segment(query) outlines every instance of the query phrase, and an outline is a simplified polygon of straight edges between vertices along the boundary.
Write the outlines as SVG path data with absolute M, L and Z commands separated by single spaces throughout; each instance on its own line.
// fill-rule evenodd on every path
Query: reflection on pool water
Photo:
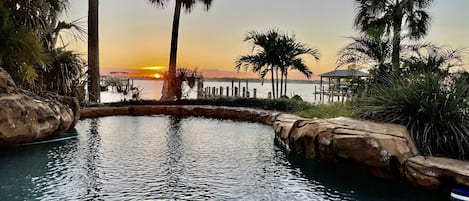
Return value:
M 134 117 L 110 117 L 80 121 L 76 128 L 79 134 L 77 139 L 53 143 L 0 150 L 0 200 L 84 200 L 88 199 L 107 200 L 237 200 L 441 200 L 448 197 L 437 193 L 419 189 L 395 182 L 377 179 L 355 173 L 343 167 L 335 167 L 304 160 L 294 156 L 288 156 L 280 147 L 275 145 L 273 130 L 268 126 L 251 123 L 245 123 L 199 118 L 190 118 L 180 119 L 168 116 Z

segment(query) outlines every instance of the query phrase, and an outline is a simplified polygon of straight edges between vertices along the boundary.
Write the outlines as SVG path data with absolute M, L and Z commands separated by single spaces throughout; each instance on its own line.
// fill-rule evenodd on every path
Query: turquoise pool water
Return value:
M 246 123 L 200 118 L 188 118 L 180 119 L 168 116 L 130 117 L 124 116 L 94 119 L 81 121 L 76 128 L 78 135 L 77 139 L 51 143 L 13 148 L 0 151 L 0 200 L 238 200 L 446 200 L 448 195 L 408 186 L 401 183 L 373 178 L 355 173 L 347 168 L 320 164 L 289 155 L 274 143 L 274 134 L 271 127 L 252 123 Z

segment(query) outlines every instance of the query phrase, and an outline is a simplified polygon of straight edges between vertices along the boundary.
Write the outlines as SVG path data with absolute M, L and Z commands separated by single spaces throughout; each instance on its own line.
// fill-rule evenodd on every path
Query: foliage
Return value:
M 0 2 L 0 64 L 12 77 L 18 85 L 28 84 L 32 84 L 37 74 L 34 65 L 40 65 L 44 63 L 46 58 L 44 49 L 41 46 L 41 44 L 36 35 L 32 33 L 28 27 L 21 25 L 19 26 L 14 23 L 14 18 L 8 9 Z
M 360 65 L 361 68 L 366 68 L 370 69 L 370 74 L 373 81 L 379 82 L 389 74 L 391 69 L 391 64 L 390 62 L 391 58 L 392 46 L 391 42 L 388 38 L 380 36 L 375 36 L 363 35 L 359 37 L 349 37 L 352 39 L 352 43 L 349 44 L 340 50 L 338 54 L 337 66 L 339 67 L 343 65 Z
M 179 67 L 178 69 L 177 67 L 176 78 L 176 87 L 180 90 L 176 91 L 176 96 L 177 100 L 180 100 L 183 96 L 187 97 L 190 92 L 191 91 L 192 91 L 196 84 L 196 81 L 197 77 L 201 77 L 200 76 L 197 71 L 197 68 L 193 70 L 188 68 L 183 67 Z M 183 83 L 186 82 L 188 87 L 188 90 L 184 90 L 183 87 Z
M 354 106 L 349 103 L 344 104 L 336 103 L 331 103 L 329 104 L 315 105 L 311 107 L 304 110 L 296 111 L 295 114 L 306 118 L 332 118 L 341 116 L 346 117 L 352 117 L 356 114 L 357 110 Z
M 451 71 L 456 72 L 463 70 L 464 61 L 464 49 L 448 49 L 429 43 L 425 43 L 421 44 L 417 44 L 411 45 L 407 48 L 407 56 L 403 58 L 403 69 L 404 73 L 420 73 L 431 72 L 439 74 L 442 76 L 448 76 Z
M 43 85 L 46 90 L 53 91 L 63 95 L 75 95 L 79 86 L 85 84 L 79 81 L 84 77 L 84 73 L 82 70 L 85 65 L 85 61 L 76 52 L 70 51 L 65 50 L 65 48 L 54 48 L 50 53 L 51 57 L 51 61 L 46 65 L 46 69 L 44 70 L 45 76 L 43 74 L 42 81 Z
M 416 39 L 420 39 L 427 34 L 431 21 L 431 18 L 427 11 L 432 4 L 434 0 L 355 0 L 358 5 L 354 24 L 356 28 L 365 33 L 372 36 L 386 36 L 392 39 L 392 71 L 396 73 L 399 71 L 400 65 L 401 41 L 403 38 Z
M 245 42 L 249 42 L 252 46 L 251 54 L 240 56 L 236 62 L 236 69 L 239 71 L 243 66 L 246 70 L 250 67 L 252 67 L 252 71 L 258 73 L 263 80 L 268 73 L 271 73 L 272 90 L 272 94 L 275 99 L 286 95 L 288 73 L 290 69 L 295 69 L 304 74 L 307 78 L 311 77 L 312 73 L 306 65 L 300 55 L 312 55 L 317 60 L 319 60 L 319 51 L 304 44 L 297 41 L 295 37 L 282 33 L 276 29 L 272 29 L 265 32 L 260 32 L 252 31 L 248 33 L 244 40 Z M 279 90 L 279 70 L 280 72 L 280 93 Z M 285 91 L 284 87 L 283 83 L 285 83 Z
M 76 91 L 81 81 L 80 80 L 83 74 L 82 69 L 85 66 L 83 61 L 77 53 L 71 51 L 67 51 L 64 42 L 61 38 L 61 31 L 70 30 L 75 38 L 79 38 L 80 34 L 85 33 L 84 29 L 78 25 L 78 21 L 69 23 L 58 20 L 60 15 L 66 9 L 69 4 L 68 0 L 45 0 L 41 1 L 21 0 L 5 0 L 0 3 L 0 66 L 7 70 L 12 77 L 19 86 L 36 91 L 51 90 L 63 95 L 77 95 Z M 57 47 L 57 40 L 61 40 L 63 47 Z
M 357 100 L 358 112 L 359 117 L 376 120 L 401 124 L 407 127 L 418 148 L 423 154 L 430 155 L 438 155 L 461 159 L 469 159 L 469 119 L 467 115 L 469 110 L 468 99 L 469 86 L 465 76 L 453 77 L 443 77 L 437 73 L 428 72 L 424 73 L 410 74 L 406 77 L 394 77 L 390 79 L 388 85 L 373 84 L 366 95 L 361 97 Z

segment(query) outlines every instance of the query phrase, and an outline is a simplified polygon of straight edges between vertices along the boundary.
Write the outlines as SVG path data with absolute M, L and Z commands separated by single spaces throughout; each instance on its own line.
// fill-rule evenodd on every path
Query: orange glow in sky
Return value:
M 336 69 L 337 52 L 351 41 L 345 37 L 359 35 L 352 25 L 356 10 L 355 1 L 347 0 L 292 0 L 288 1 L 274 0 L 214 0 L 212 5 L 208 12 L 204 11 L 203 6 L 196 6 L 191 13 L 182 13 L 180 22 L 178 56 L 178 66 L 189 68 L 197 68 L 208 75 L 217 77 L 240 76 L 257 76 L 250 71 L 238 73 L 234 67 L 234 63 L 239 56 L 250 53 L 251 46 L 242 40 L 250 30 L 263 31 L 273 27 L 294 35 L 298 40 L 314 48 L 319 48 L 321 55 L 321 59 L 318 63 L 312 57 L 304 56 L 305 62 L 316 75 Z M 104 73 L 108 68 L 139 70 L 138 74 L 149 76 L 166 71 L 169 61 L 171 30 L 174 7 L 174 1 L 169 1 L 168 7 L 160 8 L 151 5 L 148 1 L 122 0 L 100 0 L 100 65 Z M 469 47 L 469 26 L 466 21 L 469 17 L 469 0 L 439 0 L 430 8 L 430 13 L 433 18 L 428 36 L 423 40 L 455 49 Z M 71 5 L 66 20 L 84 19 L 85 25 L 88 7 L 87 1 L 70 1 Z M 69 47 L 86 54 L 86 41 L 76 42 L 71 41 Z M 300 79 L 305 77 L 300 76 L 294 78 Z M 115 20 L 118 12 L 119 19 Z

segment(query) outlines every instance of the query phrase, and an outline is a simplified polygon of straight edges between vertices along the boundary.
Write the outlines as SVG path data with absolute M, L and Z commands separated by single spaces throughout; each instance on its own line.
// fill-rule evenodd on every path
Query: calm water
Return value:
M 300 95 L 305 101 L 313 103 L 319 103 L 319 95 L 314 96 L 315 85 L 319 91 L 319 85 L 315 84 L 289 83 L 287 93 L 290 98 L 294 95 Z M 135 86 L 142 89 L 141 99 L 159 99 L 161 96 L 161 90 L 163 85 L 163 81 L 147 80 L 135 80 L 134 83 Z M 257 98 L 267 98 L 269 92 L 271 92 L 271 83 L 266 81 L 263 85 L 259 82 L 251 82 L 247 85 L 252 97 L 253 93 L 253 88 L 257 89 Z M 118 101 L 123 100 L 124 97 L 122 95 L 115 92 L 107 91 L 109 92 L 101 92 L 101 98 L 102 102 L 114 102 Z M 230 87 L 230 96 L 231 94 L 232 82 L 204 82 L 204 87 L 223 87 L 224 93 L 226 95 L 226 86 Z M 186 88 L 185 92 L 186 92 L 188 98 L 196 98 L 196 88 L 192 89 Z M 246 87 L 246 83 L 241 81 L 241 88 Z M 239 82 L 235 82 L 235 87 L 239 86 Z M 324 85 L 324 86 L 327 91 L 327 85 Z M 126 97 L 128 100 L 131 97 Z
M 77 125 L 78 139 L 46 144 L 15 148 L 0 151 L 0 200 L 153 200 L 157 199 L 170 200 L 443 200 L 447 196 L 413 188 L 401 184 L 372 178 L 354 173 L 342 166 L 335 168 L 287 156 L 274 142 L 273 130 L 268 126 L 256 124 L 198 118 L 178 119 L 166 116 L 154 116 L 150 117 L 109 117 L 82 121 Z

